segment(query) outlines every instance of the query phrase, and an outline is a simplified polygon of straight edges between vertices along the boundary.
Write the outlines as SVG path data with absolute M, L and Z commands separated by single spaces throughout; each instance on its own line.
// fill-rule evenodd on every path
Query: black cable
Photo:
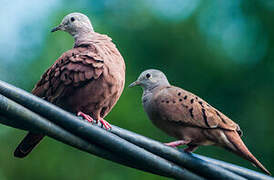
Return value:
M 108 157 L 109 160 L 118 161 L 116 157 L 120 157 L 119 161 L 125 164 L 125 162 L 132 167 L 144 170 L 145 171 L 164 176 L 177 178 L 178 179 L 205 179 L 198 176 L 187 170 L 176 165 L 137 146 L 126 141 L 111 133 L 96 126 L 93 126 L 88 123 L 84 121 L 79 120 L 79 118 L 68 113 L 55 106 L 53 107 L 58 109 L 60 114 L 57 115 L 55 111 L 48 111 L 45 108 L 43 112 L 50 116 L 58 116 L 52 119 L 58 118 L 59 125 L 65 123 L 65 127 L 71 130 L 72 133 L 78 135 L 89 142 L 94 144 L 94 147 L 99 144 L 103 145 L 104 149 L 108 151 L 113 151 L 116 153 L 111 158 L 110 153 L 106 154 L 100 154 L 100 150 L 96 151 L 95 153 L 90 151 L 90 152 L 100 156 L 109 155 L 103 158 Z M 14 124 L 15 122 L 23 119 L 19 117 L 21 113 L 23 118 L 27 112 L 27 117 L 30 122 L 35 125 L 40 124 L 38 131 L 42 128 L 45 130 L 50 130 L 54 123 L 50 123 L 49 120 L 42 124 L 36 120 L 37 116 L 32 118 L 33 113 L 25 108 L 15 103 L 3 96 L 1 96 L 0 102 L 1 112 L 5 115 L 14 114 L 18 115 L 15 119 L 13 118 Z M 18 114 L 17 111 L 20 106 L 21 110 Z M 54 137 L 54 134 L 48 134 L 53 137 Z M 55 134 L 59 134 L 56 131 Z M 54 105 L 47 103 L 52 106 Z
M 243 179 L 253 177 L 260 177 L 264 178 L 266 177 L 274 179 L 268 176 L 249 170 L 249 175 L 243 175 L 242 171 L 237 172 L 237 168 L 230 168 L 226 165 L 218 165 L 214 162 L 207 159 L 206 161 L 197 158 L 188 153 L 183 153 L 173 148 L 163 145 L 163 144 L 132 132 L 113 126 L 112 133 L 113 133 L 128 141 L 122 140 L 95 126 L 90 126 L 69 113 L 47 102 L 20 89 L 10 85 L 0 80 L 0 93 L 9 98 L 25 106 L 35 112 L 47 118 L 72 133 L 95 143 L 97 143 L 106 148 L 111 148 L 108 150 L 113 150 L 117 153 L 126 150 L 135 152 L 138 157 L 137 164 L 138 160 L 145 161 L 147 157 L 138 152 L 142 151 L 141 147 L 155 154 L 145 154 L 149 156 L 156 154 L 166 159 L 174 162 L 206 178 L 229 179 Z M 134 143 L 129 145 L 129 149 L 122 149 L 127 148 L 128 142 Z M 98 139 L 101 141 L 94 141 Z M 132 144 L 138 145 L 136 147 Z M 115 139 L 115 141 L 111 140 Z M 128 154 L 132 154 L 132 152 Z

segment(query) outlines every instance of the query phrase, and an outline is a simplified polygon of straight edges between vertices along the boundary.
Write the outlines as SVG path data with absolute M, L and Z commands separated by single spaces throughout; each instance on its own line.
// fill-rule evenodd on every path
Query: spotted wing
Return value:
M 162 89 L 162 90 L 155 94 L 154 99 L 156 110 L 160 116 L 166 120 L 184 124 L 184 125 L 203 128 L 219 128 L 229 130 L 236 130 L 241 136 L 241 131 L 238 125 L 226 116 L 216 109 L 208 104 L 207 102 L 193 94 L 178 87 L 171 86 Z

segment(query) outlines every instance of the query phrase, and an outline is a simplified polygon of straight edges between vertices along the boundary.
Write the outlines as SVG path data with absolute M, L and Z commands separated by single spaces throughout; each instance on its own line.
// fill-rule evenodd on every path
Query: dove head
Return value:
M 86 15 L 79 13 L 71 13 L 64 17 L 60 25 L 59 25 L 51 30 L 51 32 L 54 32 L 59 30 L 67 32 L 76 38 L 76 37 L 81 35 L 82 34 L 86 34 L 92 32 L 94 32 L 93 28 L 89 19 Z
M 140 86 L 146 91 L 146 90 L 150 90 L 154 89 L 158 87 L 166 86 L 170 86 L 170 85 L 164 73 L 158 70 L 153 69 L 149 69 L 141 73 L 137 80 L 131 84 L 130 83 L 129 87 Z

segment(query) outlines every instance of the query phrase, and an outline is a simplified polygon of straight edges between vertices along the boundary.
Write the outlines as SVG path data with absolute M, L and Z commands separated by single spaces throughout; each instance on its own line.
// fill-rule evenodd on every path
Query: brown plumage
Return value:
M 241 139 L 242 133 L 238 124 L 233 121 L 202 99 L 195 95 L 178 87 L 171 86 L 163 73 L 157 70 L 146 70 L 139 76 L 138 80 L 131 84 L 130 86 L 141 85 L 144 90 L 142 101 L 143 99 L 143 105 L 145 110 L 153 124 L 165 132 L 169 135 L 180 140 L 166 144 L 175 147 L 179 145 L 187 145 L 188 147 L 184 151 L 191 152 L 201 145 L 214 145 L 223 147 L 235 153 L 251 162 L 264 172 L 270 175 L 270 173 L 249 151 Z
M 97 33 L 93 31 L 92 27 L 87 27 L 91 31 L 80 29 L 75 36 L 75 44 L 74 48 L 62 54 L 50 68 L 45 72 L 40 80 L 32 91 L 33 94 L 59 106 L 73 113 L 82 112 L 89 115 L 96 120 L 100 120 L 108 114 L 119 98 L 124 88 L 125 76 L 125 65 L 122 57 L 116 47 L 108 36 Z M 17 148 L 13 154 L 17 157 L 25 157 L 40 141 L 44 135 L 30 132 L 24 139 Z M 62 22 L 62 24 L 66 24 L 66 20 L 71 21 L 72 16 L 75 20 L 74 21 L 89 21 L 85 15 L 78 13 L 73 13 L 66 16 Z M 69 33 L 73 35 L 74 34 L 70 32 L 72 28 L 67 28 Z M 73 27 L 77 29 L 78 27 Z

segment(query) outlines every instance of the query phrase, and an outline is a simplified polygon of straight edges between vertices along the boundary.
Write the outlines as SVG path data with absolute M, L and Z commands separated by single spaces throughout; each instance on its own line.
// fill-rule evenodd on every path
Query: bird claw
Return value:
M 99 122 L 103 125 L 101 126 L 105 127 L 106 130 L 110 130 L 112 128 L 110 124 L 108 122 L 101 118 L 100 120 L 99 118 Z M 98 121 L 97 122 L 98 124 Z
M 78 112 L 77 115 L 77 116 L 81 116 L 82 117 L 86 120 L 91 123 L 93 123 L 94 119 L 90 116 L 82 112 Z
M 106 130 L 110 130 L 112 128 L 110 124 L 108 122 L 101 118 L 102 119 L 96 120 L 95 120 L 90 116 L 82 112 L 78 112 L 77 115 L 77 116 L 81 116 L 82 117 L 86 120 L 91 123 L 94 123 L 94 120 L 98 125 L 98 122 L 100 122 L 103 128 L 104 126 Z

